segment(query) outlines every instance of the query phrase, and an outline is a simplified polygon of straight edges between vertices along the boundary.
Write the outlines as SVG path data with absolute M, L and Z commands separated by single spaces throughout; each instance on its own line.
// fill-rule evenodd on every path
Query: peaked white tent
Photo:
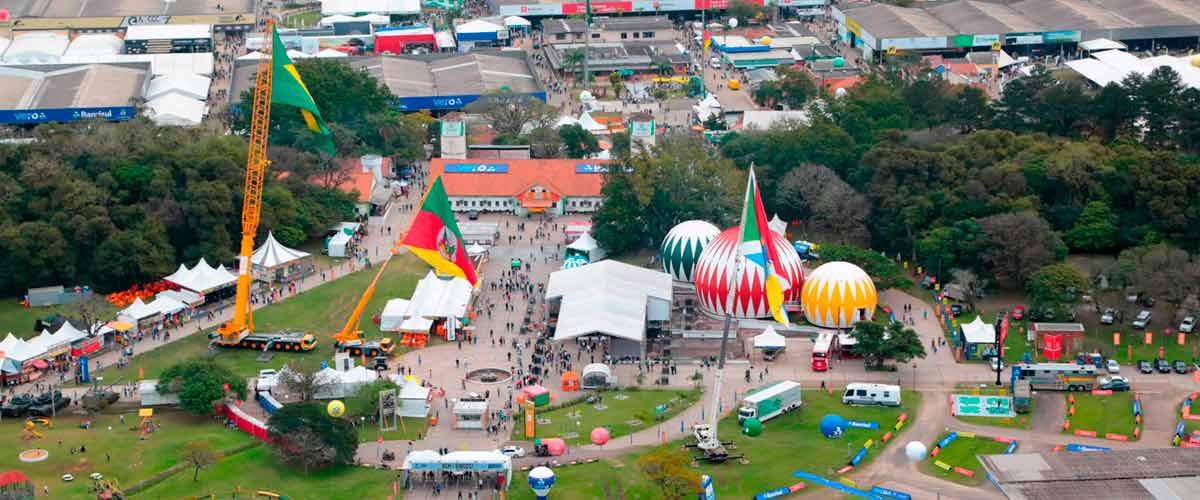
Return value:
M 526 28 L 531 27 L 531 22 L 523 17 L 517 16 L 509 16 L 504 19 L 504 23 L 506 27 L 511 28 Z
M 332 26 L 337 23 L 352 22 L 356 21 L 356 18 L 352 16 L 338 14 L 322 18 L 319 22 L 319 26 Z
M 992 344 L 996 342 L 996 333 L 994 325 L 985 322 L 981 317 L 977 316 L 974 321 L 961 325 L 962 332 L 966 343 L 971 344 Z
M 410 307 L 408 312 L 410 317 L 422 317 L 431 319 L 452 317 L 457 318 L 466 317 L 468 304 L 473 290 L 469 282 L 461 278 L 441 279 L 431 271 L 418 282 L 410 301 Z
M 601 260 L 606 256 L 606 252 L 601 248 L 596 240 L 588 233 L 584 233 L 576 240 L 567 246 L 568 249 L 583 253 L 587 255 L 589 261 L 594 262 Z
M 25 362 L 33 359 L 45 352 L 30 343 L 16 337 L 10 333 L 3 341 L 0 341 L 0 369 L 7 373 L 20 373 L 22 366 Z
M 257 249 L 253 253 L 251 257 L 251 262 L 253 266 L 263 268 L 263 270 L 268 270 L 294 262 L 310 256 L 309 253 L 287 247 L 277 241 L 272 232 L 269 231 L 265 242 Z
M 715 95 L 710 93 L 703 99 L 698 102 L 698 104 L 693 106 L 693 110 L 697 117 L 701 122 L 705 121 L 711 116 L 720 114 L 721 110 L 721 104 L 717 99 Z
M 769 325 L 762 333 L 754 337 L 753 340 L 754 347 L 762 349 L 769 348 L 781 348 L 786 346 L 786 341 L 785 337 L 777 333 L 773 326 Z
M 568 116 L 562 116 L 552 127 L 556 129 L 566 125 L 579 125 L 580 121 L 574 117 Z
M 332 368 L 326 368 L 317 373 L 317 379 L 321 384 L 314 394 L 313 398 L 321 400 L 343 398 L 353 395 L 360 387 L 371 383 L 378 379 L 378 373 L 363 366 L 359 365 L 344 371 L 336 370 Z
M 240 56 L 235 59 L 239 60 L 257 60 L 265 57 L 264 54 L 258 51 L 253 51 L 241 56 Z
M 488 249 L 482 245 L 478 243 L 473 243 L 465 249 L 469 255 L 478 255 L 486 253 Z
M 136 324 L 143 320 L 153 319 L 157 317 L 162 313 L 159 310 L 149 306 L 139 297 L 134 302 L 124 309 L 118 312 L 117 316 L 118 320 Z
M 341 58 L 350 57 L 344 52 L 333 49 L 324 49 L 317 53 L 315 57 L 322 58 Z
M 412 417 L 423 418 L 428 416 L 430 407 L 429 403 L 431 390 L 423 386 L 413 378 L 407 378 L 403 383 L 398 395 L 399 397 L 399 403 L 397 407 L 397 415 L 403 417 Z
M 188 305 L 170 296 L 165 296 L 160 294 L 156 296 L 155 300 L 147 304 L 147 307 L 155 310 L 164 315 L 171 315 L 182 311 L 188 309 Z
M 399 331 L 402 324 L 406 318 L 406 313 L 409 307 L 410 301 L 402 298 L 390 299 L 386 304 L 380 316 L 380 321 L 379 326 L 381 331 L 388 331 L 390 332 Z
M 146 98 L 152 100 L 170 93 L 175 93 L 196 100 L 203 101 L 207 99 L 211 82 L 210 78 L 192 73 L 174 73 L 170 74 L 157 76 L 152 79 L 146 94 Z
M 37 356 L 52 356 L 57 355 L 69 349 L 71 343 L 86 338 L 87 334 L 75 328 L 66 321 L 55 333 L 45 330 L 40 334 L 27 342 L 27 350 Z
M 147 102 L 146 107 L 150 112 L 150 119 L 159 125 L 184 126 L 199 126 L 205 114 L 206 106 L 204 102 L 173 93 L 169 93 Z
M 601 124 L 591 117 L 590 112 L 585 110 L 578 119 L 579 125 L 586 130 L 594 134 L 608 134 L 608 128 Z
M 209 265 L 203 257 L 191 270 L 181 264 L 176 272 L 164 278 L 166 280 L 176 284 L 183 288 L 202 294 L 234 284 L 237 279 L 236 275 L 226 270 L 222 264 L 215 269 Z
M 787 222 L 781 219 L 778 214 L 774 214 L 772 218 L 768 223 L 769 228 L 774 232 L 782 236 L 786 236 Z

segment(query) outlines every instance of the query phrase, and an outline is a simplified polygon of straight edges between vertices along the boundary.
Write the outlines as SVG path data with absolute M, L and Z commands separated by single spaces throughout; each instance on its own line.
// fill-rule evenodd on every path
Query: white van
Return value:
M 842 399 L 843 404 L 856 405 L 870 405 L 899 406 L 901 402 L 901 391 L 899 386 L 893 385 L 866 383 L 850 383 L 847 387 Z

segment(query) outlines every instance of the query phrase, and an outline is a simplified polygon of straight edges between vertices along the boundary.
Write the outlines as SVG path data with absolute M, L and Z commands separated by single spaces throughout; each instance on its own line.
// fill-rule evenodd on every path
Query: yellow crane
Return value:
M 221 325 L 212 337 L 212 344 L 225 347 L 236 347 L 264 350 L 297 351 L 308 351 L 315 348 L 317 341 L 313 335 L 298 332 L 254 333 L 252 314 L 249 297 L 252 280 L 251 271 L 251 259 L 254 249 L 254 241 L 260 218 L 264 177 L 265 171 L 270 162 L 267 158 L 268 130 L 270 121 L 273 67 L 271 52 L 272 43 L 266 43 L 262 49 L 263 55 L 259 60 L 252 103 L 252 117 L 241 219 L 242 232 L 233 320 Z M 269 20 L 266 31 L 268 37 L 272 35 L 273 25 Z
M 342 330 L 333 336 L 336 350 L 340 352 L 347 352 L 354 356 L 364 355 L 373 357 L 392 353 L 395 345 L 391 337 L 385 337 L 378 340 L 365 340 L 359 327 L 361 317 L 368 303 L 374 294 L 377 284 L 399 247 L 397 242 L 390 251 L 388 258 L 383 261 L 373 279 L 361 297 Z

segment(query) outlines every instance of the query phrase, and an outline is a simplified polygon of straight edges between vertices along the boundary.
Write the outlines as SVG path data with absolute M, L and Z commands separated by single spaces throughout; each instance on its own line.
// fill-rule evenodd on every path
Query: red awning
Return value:
M 40 369 L 44 369 L 48 368 L 48 364 L 45 360 L 41 359 L 36 359 L 32 364 L 34 368 Z
M 101 344 L 98 339 L 93 339 L 92 341 L 80 347 L 72 348 L 70 353 L 72 357 L 76 357 L 96 352 L 101 348 Z

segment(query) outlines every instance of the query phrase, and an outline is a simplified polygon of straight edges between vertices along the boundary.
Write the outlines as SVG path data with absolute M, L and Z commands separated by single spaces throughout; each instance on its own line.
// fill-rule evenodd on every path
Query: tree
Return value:
M 877 289 L 882 290 L 891 288 L 904 289 L 911 287 L 912 283 L 901 268 L 895 261 L 876 252 L 851 245 L 824 244 L 819 247 L 819 252 L 822 258 L 827 261 L 845 261 L 857 265 L 870 275 Z
M 624 89 L 623 84 L 622 76 L 619 72 L 615 71 L 609 74 L 608 78 L 615 97 L 619 98 L 622 91 Z
M 213 449 L 212 444 L 208 441 L 198 440 L 189 442 L 187 444 L 181 452 L 180 461 L 193 467 L 193 482 L 198 481 L 198 475 L 201 469 L 213 464 L 219 459 L 218 455 Z
M 801 164 L 787 173 L 779 183 L 776 197 L 779 211 L 788 220 L 798 221 L 806 235 L 812 232 L 824 237 L 823 241 L 863 245 L 869 243 L 869 233 L 865 224 L 871 209 L 869 200 L 842 180 L 830 169 L 821 165 Z
M 206 416 L 214 413 L 214 403 L 225 398 L 227 392 L 239 399 L 245 399 L 247 392 L 245 380 L 213 359 L 195 359 L 184 361 L 170 367 L 160 376 L 157 388 L 158 392 L 179 394 L 180 408 L 196 415 Z
M 1084 209 L 1072 228 L 1064 234 L 1063 239 L 1071 248 L 1086 251 L 1098 251 L 1110 249 L 1115 246 L 1119 229 L 1118 224 L 1118 217 L 1104 201 L 1091 201 Z
M 311 369 L 302 367 L 298 367 L 293 364 L 291 368 L 281 373 L 280 381 L 289 391 L 297 396 L 301 402 L 311 401 L 317 392 L 323 387 L 331 383 L 316 369 Z
M 275 441 L 275 445 L 278 456 L 288 463 L 301 466 L 306 474 L 313 470 L 336 465 L 352 463 L 358 446 L 358 431 L 348 420 L 329 416 L 322 405 L 314 403 L 294 403 L 286 405 L 271 415 L 267 423 L 268 433 Z
M 464 111 L 481 115 L 491 123 L 493 127 L 498 133 L 519 136 L 527 125 L 534 129 L 552 125 L 559 113 L 558 109 L 537 98 L 528 95 L 518 94 L 506 90 L 486 93 L 477 100 L 466 107 Z
M 97 294 L 94 293 L 71 304 L 68 309 L 71 317 L 76 323 L 76 327 L 90 334 L 96 334 L 98 325 L 102 324 L 106 316 L 111 317 L 111 309 L 106 300 Z
M 618 167 L 610 168 L 602 194 L 604 201 L 593 219 L 596 239 L 608 250 L 617 253 L 640 247 L 654 245 L 677 223 L 692 219 L 708 220 L 722 226 L 731 223 L 745 186 L 744 176 L 727 160 L 709 155 L 697 138 L 679 135 L 665 137 L 649 150 L 642 149 Z
M 1132 248 L 1122 252 L 1119 259 L 1126 262 L 1132 269 L 1133 280 L 1139 291 L 1160 298 L 1172 306 L 1170 322 L 1174 320 L 1179 311 L 1180 306 L 1188 296 L 1200 291 L 1200 264 L 1183 250 L 1168 244 L 1156 244 L 1154 245 Z
M 991 110 L 988 105 L 987 94 L 980 88 L 969 85 L 960 85 L 955 93 L 953 107 L 949 112 L 951 121 L 958 126 L 961 133 L 966 134 L 974 131 L 991 122 Z
M 894 360 L 900 363 L 905 363 L 914 358 L 924 358 L 926 354 L 924 344 L 917 333 L 913 330 L 895 322 L 891 322 L 886 326 L 876 322 L 860 321 L 855 324 L 853 334 L 857 342 L 852 348 L 852 352 L 862 357 L 867 365 L 878 369 L 882 368 L 887 360 Z
M 982 257 L 983 261 L 1000 280 L 1005 280 L 1013 284 L 1022 283 L 1036 270 L 1059 259 L 1060 255 L 1065 254 L 1065 249 L 1057 235 L 1051 231 L 1048 223 L 1034 212 L 1021 212 L 995 215 L 979 219 L 978 223 L 987 241 Z
M 681 449 L 662 446 L 638 458 L 636 462 L 638 469 L 652 482 L 657 485 L 662 498 L 668 500 L 677 500 L 694 497 L 700 490 L 700 475 L 690 467 L 690 457 Z
M 1160 66 L 1151 72 L 1137 88 L 1135 100 L 1141 112 L 1140 117 L 1144 122 L 1145 129 L 1143 142 L 1150 147 L 1157 148 L 1169 147 L 1173 145 L 1178 132 L 1177 108 L 1180 96 L 1184 88 L 1180 75 L 1169 66 Z
M 1082 296 L 1088 289 L 1088 281 L 1077 269 L 1065 264 L 1053 264 L 1042 267 L 1031 275 L 1025 286 L 1031 301 L 1037 308 L 1049 308 L 1059 312 L 1069 312 L 1079 303 Z
M 387 379 L 378 379 L 376 381 L 358 388 L 352 397 L 345 399 L 347 418 L 354 419 L 365 417 L 369 419 L 379 415 L 379 393 L 388 390 L 399 390 L 400 386 Z
M 586 53 L 582 47 L 570 49 L 564 52 L 563 60 L 561 66 L 564 72 L 572 72 L 579 71 L 582 67 L 586 58 Z
M 539 127 L 531 131 L 526 137 L 531 149 L 531 155 L 535 158 L 560 158 L 564 149 L 564 145 L 562 137 L 559 132 L 550 127 Z
M 744 0 L 734 0 L 728 3 L 727 13 L 730 17 L 739 19 L 744 22 L 754 19 L 765 19 L 768 11 L 763 6 Z
M 566 153 L 569 158 L 584 158 L 600 151 L 599 144 L 595 136 L 580 125 L 576 124 L 569 124 L 561 126 L 558 131 L 563 144 L 565 147 Z

